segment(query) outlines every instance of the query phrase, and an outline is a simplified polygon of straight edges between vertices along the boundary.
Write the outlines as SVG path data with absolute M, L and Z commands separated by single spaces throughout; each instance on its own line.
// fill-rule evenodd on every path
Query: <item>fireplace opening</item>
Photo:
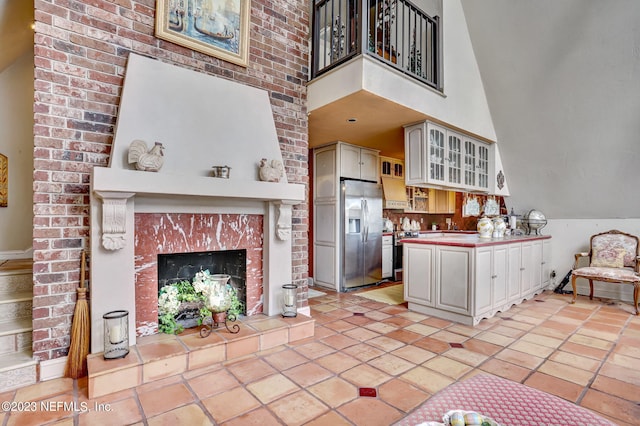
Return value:
M 246 315 L 246 265 L 247 253 L 246 249 L 234 250 L 162 254 L 157 254 L 158 286 L 158 294 L 162 287 L 184 281 L 192 282 L 197 272 L 207 270 L 212 274 L 227 274 L 231 277 L 228 283 L 237 290 L 237 297 L 245 308 L 241 315 Z M 185 308 L 181 310 L 175 320 L 185 328 L 198 327 L 199 309 L 194 305 L 185 304 Z

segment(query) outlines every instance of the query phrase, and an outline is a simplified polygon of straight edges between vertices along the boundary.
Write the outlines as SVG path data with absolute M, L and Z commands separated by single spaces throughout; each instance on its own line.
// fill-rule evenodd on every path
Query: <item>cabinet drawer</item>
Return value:
M 393 243 L 393 237 L 390 235 L 383 235 L 382 238 L 382 245 L 392 245 Z

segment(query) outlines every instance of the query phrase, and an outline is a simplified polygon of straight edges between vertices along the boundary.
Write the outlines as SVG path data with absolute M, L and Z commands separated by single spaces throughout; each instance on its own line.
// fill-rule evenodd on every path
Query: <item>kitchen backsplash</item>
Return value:
M 420 225 L 420 230 L 431 230 L 434 223 L 436 224 L 438 230 L 456 229 L 463 230 L 476 230 L 478 217 L 473 216 L 467 217 L 462 217 L 462 206 L 465 194 L 461 192 L 456 192 L 456 206 L 454 214 L 436 214 L 414 213 L 406 213 L 402 210 L 390 209 L 383 209 L 383 217 L 390 219 L 397 228 L 397 230 L 401 230 L 401 221 L 403 217 L 407 217 L 411 220 L 416 220 Z M 504 197 L 496 197 L 500 207 L 500 214 L 504 215 L 508 214 L 504 199 Z M 487 197 L 486 195 L 475 195 L 481 206 L 482 206 Z M 451 228 L 448 228 L 446 221 L 447 217 L 451 219 Z

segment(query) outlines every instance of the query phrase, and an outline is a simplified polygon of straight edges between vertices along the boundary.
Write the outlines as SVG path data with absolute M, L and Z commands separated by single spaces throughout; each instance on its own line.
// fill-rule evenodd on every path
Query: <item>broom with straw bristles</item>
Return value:
M 81 254 L 81 268 L 80 285 L 77 289 L 77 299 L 72 323 L 71 334 L 71 339 L 66 368 L 65 376 L 76 379 L 87 375 L 87 356 L 89 352 L 90 330 L 90 326 L 89 309 L 87 299 L 87 288 L 84 287 L 85 281 L 85 267 L 86 257 L 84 249 Z

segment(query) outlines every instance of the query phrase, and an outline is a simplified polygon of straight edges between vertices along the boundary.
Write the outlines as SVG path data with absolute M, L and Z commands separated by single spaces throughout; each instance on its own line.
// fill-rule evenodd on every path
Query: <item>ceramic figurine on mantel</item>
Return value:
M 283 165 L 281 161 L 276 159 L 269 161 L 265 158 L 262 158 L 259 164 L 259 176 L 261 181 L 272 182 L 279 182 L 284 174 L 284 169 Z
M 129 145 L 128 158 L 128 163 L 133 164 L 134 162 L 137 170 L 155 172 L 159 171 L 163 164 L 163 145 L 159 142 L 155 142 L 154 146 L 150 149 L 148 149 L 146 143 L 141 140 L 135 140 Z

